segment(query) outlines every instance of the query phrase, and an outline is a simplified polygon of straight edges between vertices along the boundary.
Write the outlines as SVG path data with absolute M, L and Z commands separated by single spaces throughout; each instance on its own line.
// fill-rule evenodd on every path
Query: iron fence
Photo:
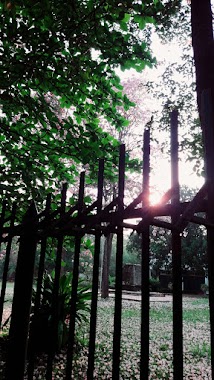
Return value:
M 77 295 L 81 241 L 85 234 L 94 235 L 95 242 L 94 247 L 92 293 L 90 312 L 90 325 L 87 379 L 93 379 L 94 368 L 98 296 L 98 285 L 101 235 L 106 235 L 113 232 L 117 237 L 116 270 L 112 366 L 112 379 L 119 380 L 120 376 L 122 289 L 123 244 L 123 231 L 125 227 L 135 230 L 142 235 L 141 292 L 141 344 L 140 379 L 145 380 L 149 378 L 149 307 L 149 289 L 150 245 L 149 226 L 153 225 L 171 230 L 172 237 L 173 293 L 173 357 L 174 379 L 179 380 L 183 378 L 183 336 L 182 313 L 182 283 L 181 260 L 181 233 L 189 221 L 205 225 L 209 231 L 209 240 L 212 233 L 214 224 L 211 219 L 201 219 L 195 213 L 208 211 L 206 195 L 210 186 L 210 178 L 190 202 L 180 203 L 179 192 L 178 165 L 178 114 L 175 110 L 171 116 L 171 147 L 172 179 L 171 188 L 164 196 L 158 206 L 151 206 L 148 201 L 149 189 L 150 155 L 150 129 L 145 130 L 144 136 L 143 159 L 143 192 L 127 206 L 124 205 L 125 169 L 125 145 L 120 145 L 119 160 L 118 195 L 108 206 L 103 207 L 102 202 L 103 196 L 104 160 L 100 160 L 99 165 L 97 192 L 97 200 L 91 205 L 86 207 L 84 203 L 85 181 L 85 174 L 81 172 L 77 204 L 71 207 L 66 207 L 67 184 L 62 185 L 61 202 L 57 210 L 51 211 L 52 195 L 47 196 L 45 210 L 39 214 L 33 201 L 20 224 L 16 224 L 16 213 L 17 207 L 14 203 L 10 216 L 6 218 L 7 203 L 3 200 L 0 221 L 0 232 L 1 241 L 7 243 L 0 302 L 0 322 L 2 319 L 9 260 L 13 236 L 19 236 L 19 251 L 16 271 L 5 375 L 6 380 L 23 380 L 27 370 L 28 380 L 33 380 L 36 353 L 33 344 L 35 338 L 30 319 L 35 259 L 36 249 L 41 248 L 34 306 L 34 316 L 38 313 L 41 301 L 41 293 L 48 242 L 48 238 L 52 237 L 57 240 L 54 283 L 52 297 L 51 338 L 46 367 L 46 380 L 52 380 L 53 366 L 58 325 L 58 297 L 62 254 L 64 239 L 68 236 L 73 236 L 75 242 L 71 296 L 70 303 L 69 339 L 67 349 L 66 369 L 63 379 L 70 380 L 72 373 L 74 361 L 74 354 Z M 210 270 L 209 279 L 211 284 L 209 289 L 211 321 L 211 344 L 213 348 L 213 328 L 214 322 L 213 303 L 213 258 L 210 263 Z M 140 223 L 131 225 L 127 220 L 140 218 Z M 171 216 L 171 222 L 166 222 L 157 217 L 164 216 Z M 213 365 L 213 350 L 212 348 L 211 360 Z M 26 347 L 31 347 L 29 355 Z

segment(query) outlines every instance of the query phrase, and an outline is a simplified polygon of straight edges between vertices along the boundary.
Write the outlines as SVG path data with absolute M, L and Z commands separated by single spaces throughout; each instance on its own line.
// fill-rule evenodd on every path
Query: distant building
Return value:
M 182 279 L 182 287 L 183 293 L 194 294 L 198 294 L 202 293 L 201 286 L 203 284 L 208 284 L 208 280 L 205 272 L 197 273 L 189 271 L 184 271 Z M 141 264 L 125 264 L 123 267 L 123 287 L 130 290 L 135 289 L 141 289 Z M 172 271 L 160 270 L 158 277 L 160 284 L 160 290 L 163 292 L 172 292 Z M 150 278 L 151 276 L 151 270 L 150 272 Z

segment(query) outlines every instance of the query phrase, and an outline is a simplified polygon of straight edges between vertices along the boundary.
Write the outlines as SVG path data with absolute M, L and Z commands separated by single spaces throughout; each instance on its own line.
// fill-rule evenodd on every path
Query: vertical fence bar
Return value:
M 37 286 L 35 299 L 34 306 L 34 313 L 30 331 L 28 357 L 29 357 L 28 364 L 28 380 L 33 380 L 34 367 L 35 357 L 35 340 L 36 338 L 35 325 L 38 315 L 40 305 L 42 285 L 43 279 L 45 261 L 45 257 L 47 244 L 47 237 L 43 237 L 41 241 L 41 247 L 39 265 L 38 271 Z M 48 194 L 46 201 L 45 214 L 45 222 L 49 221 L 49 216 L 51 204 L 51 194 Z
M 182 279 L 181 256 L 181 237 L 179 231 L 172 230 L 172 266 L 173 288 L 173 358 L 174 380 L 179 380 L 183 379 L 183 333 L 182 310 Z M 172 224 L 176 224 L 177 221 L 180 215 L 179 207 L 180 199 L 179 180 L 178 165 L 178 111 L 174 110 L 171 114 L 171 185 L 174 190 L 174 195 L 171 202 L 173 206 L 173 211 L 171 216 Z
M 17 263 L 15 279 L 14 294 L 12 308 L 11 322 L 9 334 L 9 341 L 8 354 L 6 366 L 6 375 L 5 380 L 10 380 L 14 379 L 19 380 L 23 380 L 24 376 L 26 354 L 27 348 L 27 343 L 29 324 L 31 301 L 33 281 L 35 256 L 37 240 L 37 211 L 34 203 L 32 203 L 23 220 L 23 231 L 20 240 L 20 244 Z
M 149 376 L 149 266 L 150 244 L 150 226 L 146 225 L 143 229 L 142 234 L 142 247 L 141 270 L 141 334 L 141 350 L 140 373 L 140 380 L 147 380 Z M 149 205 L 149 186 L 150 164 L 150 130 L 146 129 L 144 132 L 143 157 L 143 192 L 144 190 L 143 205 L 145 206 Z
M 11 250 L 13 236 L 14 230 L 13 232 L 14 226 L 16 213 L 16 209 L 17 209 L 16 203 L 14 203 L 12 209 L 11 215 L 10 228 L 8 236 L 8 240 L 7 245 L 5 258 L 3 275 L 2 280 L 2 284 L 0 302 L 0 328 L 1 328 L 3 312 L 4 301 L 5 297 L 6 288 L 8 271 L 9 267 L 10 254 Z
M 124 144 L 120 146 L 119 167 L 118 195 L 118 209 L 117 230 L 117 238 L 116 261 L 116 271 L 115 294 L 115 299 L 114 322 L 113 349 L 113 357 L 112 380 L 119 380 L 120 368 L 120 358 L 121 336 L 121 327 L 122 305 L 122 277 L 123 255 L 123 227 L 119 224 L 123 221 L 124 199 L 124 193 L 125 171 L 125 146 Z
M 42 238 L 41 243 L 41 249 L 39 263 L 38 273 L 37 286 L 35 300 L 35 304 L 34 308 L 35 312 L 37 312 L 40 305 L 41 292 L 44 272 L 45 261 L 45 257 L 47 245 L 47 238 L 46 236 Z M 51 194 L 48 194 L 46 202 L 45 213 L 45 225 L 49 221 L 49 217 L 51 205 Z M 65 196 L 63 196 L 63 210 L 65 209 L 65 205 L 66 187 L 65 190 Z
M 5 220 L 6 207 L 6 203 L 7 204 L 5 200 L 2 203 L 2 207 L 0 219 L 0 248 L 1 250 L 2 236 L 3 232 L 3 228 Z
M 58 319 L 59 321 L 58 314 L 59 310 L 58 306 L 59 284 L 60 280 L 61 268 L 62 253 L 64 236 L 60 235 L 58 238 L 57 247 L 55 267 L 55 274 L 53 287 L 52 302 L 52 307 L 51 332 L 52 330 L 51 338 L 50 347 L 48 355 L 47 366 L 46 376 L 46 380 L 52 380 L 53 363 L 54 357 L 56 351 L 58 336 Z M 62 187 L 61 197 L 60 218 L 65 214 L 66 200 L 67 188 L 67 183 L 64 183 Z
M 209 223 L 214 223 L 214 156 L 214 113 L 213 106 L 214 102 L 212 100 L 214 95 L 211 92 L 211 90 L 205 90 L 202 95 L 202 120 L 204 136 L 205 154 L 205 167 L 206 179 L 208 182 L 208 196 L 207 219 Z M 211 360 L 212 380 L 214 377 L 214 258 L 213 254 L 214 246 L 214 229 L 208 226 L 207 231 L 207 243 L 208 265 L 209 293 L 210 324 L 211 342 Z
M 78 288 L 79 266 L 79 259 L 81 246 L 81 242 L 82 236 L 80 232 L 77 232 L 75 238 L 75 242 L 74 263 L 73 267 L 72 290 L 71 299 L 70 312 L 69 335 L 67 354 L 66 373 L 65 380 L 69 380 L 71 379 L 73 360 L 73 352 L 75 333 L 75 325 L 77 306 L 77 292 Z M 80 176 L 79 194 L 78 201 L 78 216 L 80 216 L 83 208 L 84 198 L 85 173 L 86 172 L 82 172 Z
M 94 367 L 95 344 L 96 336 L 97 309 L 98 289 L 99 266 L 100 252 L 101 232 L 96 230 L 95 235 L 95 241 L 94 256 L 93 271 L 92 294 L 91 308 L 90 325 L 89 347 L 88 364 L 87 375 L 87 379 L 89 380 L 93 379 Z M 103 159 L 99 161 L 98 185 L 97 202 L 97 214 L 99 214 L 102 209 L 103 188 L 104 170 L 104 161 Z

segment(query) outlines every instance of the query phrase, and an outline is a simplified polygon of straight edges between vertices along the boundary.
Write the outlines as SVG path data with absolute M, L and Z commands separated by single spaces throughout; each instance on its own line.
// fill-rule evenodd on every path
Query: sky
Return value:
M 163 158 L 160 153 L 157 158 L 150 158 L 154 161 L 153 166 L 153 171 L 151 175 L 151 187 L 157 188 L 157 191 L 154 191 L 153 198 L 153 202 L 158 201 L 159 197 L 159 192 L 163 193 L 168 190 L 171 186 L 171 174 L 170 157 L 166 157 L 166 154 Z M 181 186 L 185 185 L 191 188 L 199 189 L 204 183 L 204 178 L 201 176 L 199 177 L 194 170 L 194 162 L 188 161 L 185 152 L 180 150 L 179 153 L 179 181 Z M 181 49 L 175 42 L 170 45 L 165 45 L 161 44 L 156 34 L 153 39 L 153 45 L 152 47 L 155 55 L 158 61 L 161 61 L 165 59 L 168 64 L 175 61 L 179 61 L 181 54 Z M 153 69 L 149 70 L 147 76 L 151 75 L 151 79 L 157 76 L 161 73 L 161 67 L 153 71 Z M 170 139 L 170 133 L 168 133 L 168 137 L 166 132 L 161 135 L 160 130 L 158 133 L 158 138 L 161 142 L 161 139 Z M 177 79 L 179 81 L 179 73 Z M 181 138 L 179 135 L 179 139 Z M 179 115 L 178 118 L 179 121 Z M 179 134 L 179 128 L 178 131 Z
M 156 146 L 155 154 L 151 155 L 151 163 L 152 169 L 150 179 L 152 193 L 151 198 L 152 203 L 156 203 L 160 199 L 162 194 L 168 190 L 171 186 L 171 175 L 170 158 L 166 154 L 163 156 Z M 185 185 L 191 188 L 199 189 L 204 184 L 204 178 L 198 176 L 194 170 L 194 164 L 186 160 L 185 152 L 179 151 L 179 176 L 180 186 Z M 179 60 L 181 54 L 181 50 L 175 42 L 170 45 L 162 45 L 156 35 L 153 40 L 153 44 L 152 46 L 154 54 L 158 61 L 162 61 L 164 59 L 170 64 L 175 59 Z M 146 77 L 150 80 L 154 80 L 162 73 L 162 68 L 158 67 L 157 69 L 146 69 Z M 160 144 L 166 139 L 170 139 L 170 133 L 162 133 L 158 130 L 157 136 L 156 136 Z M 121 79 L 125 79 L 135 74 L 133 69 L 119 74 Z M 159 106 L 158 101 L 154 102 L 152 98 L 151 105 L 152 103 L 151 115 Z M 143 71 L 142 78 L 145 77 L 145 71 Z
M 156 203 L 161 197 L 161 195 L 165 193 L 171 186 L 171 173 L 170 162 L 166 159 L 162 159 L 157 163 L 155 168 L 151 175 L 151 180 L 152 194 L 150 199 L 152 203 Z M 184 185 L 194 189 L 199 189 L 203 185 L 204 181 L 204 177 L 198 177 L 194 171 L 191 164 L 187 162 L 180 161 L 179 166 L 179 182 L 181 186 Z

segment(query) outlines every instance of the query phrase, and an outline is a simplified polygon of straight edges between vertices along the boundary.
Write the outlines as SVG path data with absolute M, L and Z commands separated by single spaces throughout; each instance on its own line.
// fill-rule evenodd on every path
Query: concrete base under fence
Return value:
M 123 290 L 122 295 L 122 299 L 124 300 L 140 302 L 141 300 L 141 293 L 138 291 L 131 291 Z M 157 293 L 151 292 L 150 295 L 150 301 L 152 302 L 156 301 L 157 302 L 171 302 L 172 300 L 172 295 L 168 294 Z M 110 298 L 114 298 L 115 294 L 115 291 L 111 289 L 110 291 L 109 289 L 109 296 Z

